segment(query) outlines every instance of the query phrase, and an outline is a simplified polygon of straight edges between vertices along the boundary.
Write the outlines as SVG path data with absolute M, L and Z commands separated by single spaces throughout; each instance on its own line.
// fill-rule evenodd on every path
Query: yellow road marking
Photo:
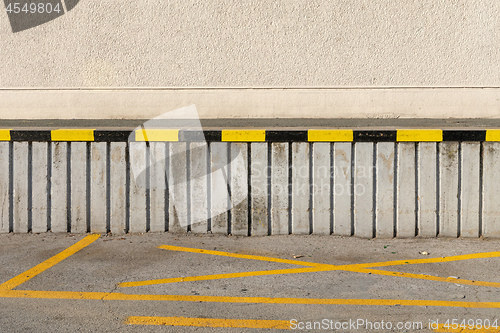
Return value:
M 265 142 L 265 130 L 222 130 L 221 141 L 226 142 Z
M 325 271 L 329 271 L 334 270 L 326 265 L 325 267 L 319 268 L 314 267 L 312 268 L 305 268 L 287 269 L 275 270 L 259 271 L 243 272 L 222 274 L 206 275 L 174 278 L 158 279 L 138 281 L 118 283 L 119 287 L 133 287 L 151 285 L 172 283 L 181 282 L 191 282 L 196 281 L 211 280 L 235 278 L 256 276 L 275 275 L 292 274 L 314 272 Z
M 500 308 L 500 302 L 466 302 L 431 300 L 405 300 L 383 299 L 319 299 L 295 298 L 245 297 L 200 296 L 182 295 L 149 295 L 97 292 L 38 291 L 30 290 L 11 290 L 53 266 L 87 246 L 99 238 L 99 235 L 90 235 L 40 264 L 15 277 L 0 285 L 0 297 L 15 298 L 62 299 L 111 300 L 129 301 L 133 300 L 148 301 L 174 301 L 197 302 L 242 303 L 277 304 L 307 304 L 330 305 L 370 305 L 389 306 L 393 305 L 412 306 L 459 307 L 476 308 Z M 271 272 L 284 271 L 297 273 L 318 271 L 341 270 L 355 272 L 407 277 L 455 283 L 460 283 L 490 286 L 496 286 L 497 283 L 448 278 L 443 278 L 417 274 L 366 269 L 370 265 L 374 267 L 388 266 L 402 264 L 414 264 L 440 261 L 441 262 L 470 259 L 496 257 L 500 252 L 492 252 L 437 258 L 349 265 L 330 265 L 267 257 L 237 254 L 225 252 L 170 246 L 163 245 L 159 248 L 181 251 L 226 256 L 230 257 L 288 263 L 314 267 L 285 270 L 263 271 L 225 274 L 225 275 L 242 274 L 258 274 L 265 275 Z M 190 277 L 193 279 L 201 277 Z
M 353 130 L 308 130 L 308 141 L 313 142 L 353 142 Z
M 0 290 L 10 290 L 20 285 L 39 274 L 52 267 L 58 263 L 79 251 L 92 243 L 101 236 L 97 234 L 92 234 L 94 235 L 89 235 L 84 238 L 61 252 L 50 258 L 30 269 L 7 281 L 0 285 Z
M 310 268 L 306 268 L 288 269 L 246 272 L 219 274 L 172 278 L 147 280 L 118 283 L 119 287 L 133 287 L 151 285 L 184 282 L 204 281 L 211 280 L 235 278 L 271 275 L 294 274 L 333 271 L 343 271 L 370 274 L 397 277 L 401 277 L 425 280 L 450 283 L 478 286 L 500 288 L 500 283 L 474 280 L 459 279 L 448 277 L 443 277 L 394 271 L 378 270 L 367 269 L 350 267 L 349 265 L 338 266 L 328 265 L 320 265 Z
M 404 142 L 439 142 L 443 140 L 442 130 L 434 129 L 406 129 L 402 130 L 397 130 L 397 141 Z
M 60 129 L 56 130 L 51 130 L 51 140 L 54 141 L 94 141 L 94 129 Z
M 291 274 L 310 273 L 314 272 L 339 270 L 360 273 L 410 278 L 417 279 L 441 282 L 488 287 L 500 288 L 500 283 L 483 281 L 460 279 L 402 272 L 368 269 L 366 268 L 402 265 L 406 265 L 427 263 L 446 262 L 474 259 L 500 257 L 500 252 L 490 252 L 435 258 L 404 260 L 358 264 L 342 265 L 334 265 L 314 263 L 268 257 L 238 254 L 233 253 L 192 248 L 163 245 L 158 247 L 168 250 L 207 254 L 224 256 L 247 259 L 259 260 L 309 266 L 313 268 L 284 269 L 233 273 L 207 275 L 136 281 L 119 283 L 119 287 L 132 287 L 180 282 L 187 282 L 246 277 L 272 275 Z
M 297 260 L 292 260 L 269 257 L 250 255 L 238 254 L 234 253 L 211 250 L 200 249 L 194 248 L 181 247 L 165 245 L 162 245 L 157 248 L 168 250 L 185 252 L 198 253 L 230 257 L 244 259 L 248 259 L 266 261 L 298 265 L 315 267 L 322 264 L 306 262 L 301 261 Z
M 135 131 L 135 140 L 141 142 L 145 141 L 172 142 L 176 142 L 179 140 L 178 136 L 179 130 L 169 129 L 141 129 Z
M 341 270 L 346 270 L 354 272 L 380 275 L 401 277 L 433 281 L 444 282 L 459 284 L 479 286 L 489 287 L 500 288 L 500 283 L 494 282 L 481 281 L 461 279 L 454 278 L 448 277 L 442 277 L 422 274 L 418 274 L 402 272 L 386 271 L 382 270 L 360 269 L 351 269 L 346 268 Z
M 500 328 L 485 328 L 477 326 L 473 328 L 456 328 L 458 329 L 448 328 L 444 327 L 445 324 L 440 324 L 439 323 L 438 328 L 432 330 L 436 332 L 465 333 L 496 333 L 500 332 Z
M 336 266 L 316 263 L 312 263 L 300 261 L 261 256 L 239 254 L 227 252 L 174 246 L 162 245 L 157 248 L 159 248 L 167 250 L 223 256 L 242 259 L 247 259 L 264 261 L 291 264 L 312 267 L 310 268 L 284 269 L 278 270 L 269 270 L 245 272 L 207 275 L 173 278 L 136 281 L 119 283 L 119 287 L 133 287 L 149 285 L 162 284 L 180 282 L 188 282 L 221 279 L 244 277 L 269 275 L 286 274 L 306 273 L 310 272 L 327 271 L 336 269 Z
M 9 141 L 11 140 L 10 129 L 0 129 L 0 141 Z
M 381 262 L 367 263 L 360 264 L 356 264 L 348 265 L 351 267 L 358 267 L 367 268 L 387 266 L 405 265 L 414 264 L 437 263 L 466 260 L 473 259 L 482 259 L 489 258 L 500 257 L 500 252 L 496 251 L 497 252 L 488 252 L 460 255 L 444 257 L 434 258 L 418 259 L 402 260 Z
M 216 296 L 180 295 L 129 294 L 110 292 L 85 292 L 63 291 L 45 291 L 23 290 L 0 290 L 0 297 L 11 298 L 55 299 L 105 300 L 130 301 L 161 301 L 194 302 L 229 303 L 268 304 L 333 305 L 367 305 L 390 306 L 398 305 L 403 306 L 422 306 L 445 307 L 486 308 L 500 308 L 500 302 L 468 302 L 436 300 L 412 300 L 390 299 L 326 299 L 304 298 L 285 298 L 263 297 L 238 297 Z
M 126 324 L 131 325 L 158 325 L 179 326 L 202 327 L 215 327 L 220 328 L 224 327 L 229 328 L 249 328 L 272 329 L 290 329 L 290 322 L 281 320 L 259 320 L 237 319 L 226 319 L 204 318 L 171 317 L 156 317 L 132 316 L 127 319 Z

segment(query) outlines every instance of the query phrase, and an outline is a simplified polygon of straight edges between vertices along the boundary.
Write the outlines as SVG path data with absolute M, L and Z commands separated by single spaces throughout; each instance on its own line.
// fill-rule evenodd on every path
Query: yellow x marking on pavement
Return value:
M 241 297 L 219 296 L 187 295 L 137 294 L 129 294 L 117 292 L 52 291 L 26 290 L 15 290 L 17 287 L 71 256 L 99 239 L 100 235 L 89 235 L 66 249 L 41 263 L 14 277 L 0 285 L 0 298 L 64 299 L 71 300 L 140 301 L 197 302 L 234 303 L 273 304 L 345 305 L 412 306 L 456 307 L 465 308 L 500 308 L 500 302 L 474 302 L 435 300 L 374 299 L 336 299 L 265 297 Z M 378 270 L 370 268 L 388 266 L 445 262 L 473 259 L 500 257 L 500 252 L 490 252 L 437 258 L 393 261 L 347 265 L 333 265 L 283 259 L 190 248 L 163 245 L 159 247 L 168 250 L 210 254 L 231 257 L 292 264 L 303 266 L 300 268 L 211 275 L 169 279 L 129 282 L 121 286 L 142 285 L 188 281 L 211 280 L 215 279 L 276 274 L 286 274 L 337 270 L 414 278 L 446 282 L 468 284 L 479 286 L 500 287 L 499 283 L 439 277 L 424 275 Z M 246 323 L 238 323 L 238 325 L 255 325 Z M 226 323 L 214 323 L 218 325 L 226 325 Z
M 246 277 L 283 274 L 293 274 L 332 271 L 336 270 L 378 275 L 393 276 L 460 284 L 500 288 L 500 283 L 444 277 L 440 277 L 422 274 L 418 274 L 372 269 L 374 267 L 379 267 L 420 264 L 429 263 L 438 263 L 474 259 L 500 257 L 500 252 L 490 252 L 435 258 L 403 260 L 358 264 L 340 265 L 333 265 L 329 264 L 313 263 L 302 261 L 233 253 L 192 248 L 164 245 L 158 247 L 166 250 L 206 254 L 244 259 L 256 260 L 306 266 L 302 268 L 271 270 L 266 270 L 246 272 L 221 274 L 207 275 L 149 280 L 119 283 L 120 287 L 132 287 L 161 284 L 180 282 L 186 282 Z

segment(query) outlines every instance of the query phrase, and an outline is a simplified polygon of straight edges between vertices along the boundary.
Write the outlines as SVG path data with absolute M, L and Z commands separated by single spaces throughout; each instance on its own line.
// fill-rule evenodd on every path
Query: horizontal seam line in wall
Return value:
M 389 90 L 421 90 L 444 89 L 500 89 L 500 86 L 380 86 L 376 87 L 364 86 L 315 86 L 302 87 L 298 86 L 284 87 L 275 87 L 258 86 L 254 87 L 248 86 L 244 86 L 240 87 L 111 87 L 95 87 L 83 88 L 61 87 L 44 88 L 42 87 L 22 87 L 0 88 L 0 92 L 5 91 L 88 91 L 157 91 L 180 90 Z

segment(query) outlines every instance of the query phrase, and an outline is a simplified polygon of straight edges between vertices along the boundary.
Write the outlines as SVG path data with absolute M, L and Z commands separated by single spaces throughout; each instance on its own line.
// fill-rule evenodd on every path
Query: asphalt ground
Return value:
M 499 240 L 433 239 L 412 239 L 372 240 L 326 236 L 287 236 L 243 237 L 212 235 L 150 233 L 119 236 L 101 235 L 35 234 L 0 235 L 0 331 L 7 332 L 276 332 L 288 330 L 312 332 L 499 332 L 492 326 L 500 326 L 500 263 Z

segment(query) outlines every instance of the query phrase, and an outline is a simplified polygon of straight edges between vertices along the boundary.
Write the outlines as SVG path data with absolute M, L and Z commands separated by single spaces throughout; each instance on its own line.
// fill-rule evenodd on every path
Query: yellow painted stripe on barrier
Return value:
M 94 141 L 94 129 L 60 129 L 56 130 L 51 130 L 51 140 L 54 141 Z
M 353 130 L 308 130 L 308 141 L 315 142 L 353 142 Z
M 486 141 L 500 141 L 500 129 L 493 129 L 491 130 L 486 130 Z
M 169 317 L 157 317 L 137 316 L 127 317 L 126 325 L 157 325 L 197 327 L 228 328 L 247 328 L 270 329 L 291 329 L 290 321 L 278 320 L 262 320 L 240 319 L 228 319 L 206 318 Z
M 222 130 L 222 141 L 227 142 L 265 142 L 265 130 Z
M 123 301 L 159 301 L 182 302 L 203 302 L 226 303 L 269 304 L 339 305 L 362 305 L 393 306 L 397 305 L 404 306 L 421 306 L 444 307 L 479 308 L 500 308 L 500 302 L 476 302 L 433 300 L 413 300 L 391 299 L 328 299 L 306 298 L 292 298 L 258 297 L 218 296 L 184 295 L 135 294 L 127 294 L 115 292 L 88 292 L 66 291 L 46 291 L 24 290 L 0 290 L 0 298 L 60 299 L 86 300 Z
M 0 285 L 0 290 L 10 290 L 20 285 L 55 265 L 79 251 L 92 243 L 101 236 L 98 234 L 92 234 L 94 235 L 89 235 L 84 238 L 61 252 L 30 269 L 24 272 Z
M 135 131 L 135 141 L 146 141 L 175 142 L 179 141 L 179 129 L 141 129 Z
M 11 130 L 9 129 L 0 129 L 0 141 L 10 141 L 11 138 L 10 133 Z
M 439 129 L 405 129 L 401 130 L 397 130 L 397 141 L 404 142 L 439 142 L 443 140 L 443 131 Z

